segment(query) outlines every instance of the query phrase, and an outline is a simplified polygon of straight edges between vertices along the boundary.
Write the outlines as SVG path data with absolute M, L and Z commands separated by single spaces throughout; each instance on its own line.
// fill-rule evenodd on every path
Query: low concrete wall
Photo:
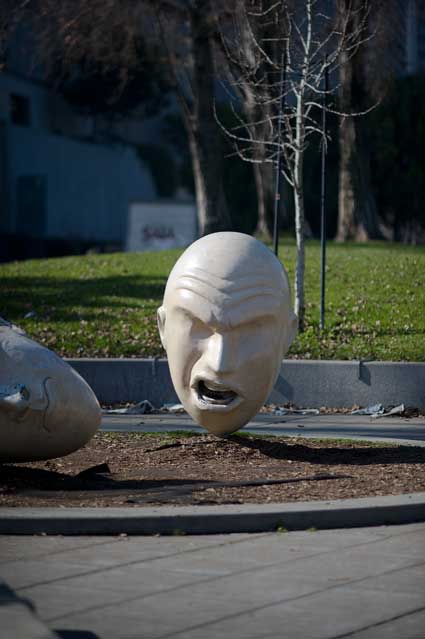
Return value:
M 136 402 L 148 399 L 155 407 L 159 407 L 165 403 L 178 402 L 171 379 L 167 360 L 163 359 L 106 359 L 71 359 L 67 360 L 88 383 L 94 391 L 100 402 L 106 403 L 129 402 Z
M 380 402 L 385 406 L 403 403 L 408 406 L 425 407 L 425 363 L 336 361 L 308 361 L 284 360 L 279 377 L 271 396 L 271 401 L 278 403 L 289 401 L 301 406 L 308 406 L 350 407 L 354 404 L 365 406 Z
M 425 363 L 389 362 L 326 361 L 284 360 L 279 377 L 268 401 L 281 404 L 289 401 L 301 407 L 350 407 L 355 404 L 365 406 L 380 402 L 386 406 L 403 403 L 408 406 L 425 408 Z M 69 359 L 68 361 L 91 386 L 102 403 L 133 402 L 147 399 L 155 406 L 178 401 L 171 381 L 167 360 L 143 359 Z

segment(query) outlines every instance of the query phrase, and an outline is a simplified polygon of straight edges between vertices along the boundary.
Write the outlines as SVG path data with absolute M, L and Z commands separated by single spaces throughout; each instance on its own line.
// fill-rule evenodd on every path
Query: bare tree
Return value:
M 214 113 L 216 66 L 215 66 L 214 43 L 217 37 L 212 0 L 193 0 L 188 2 L 164 2 L 154 3 L 157 29 L 167 57 L 173 85 L 180 105 L 188 138 L 192 161 L 198 212 L 199 227 L 201 235 L 220 230 L 231 230 L 231 221 L 224 189 L 222 144 Z
M 281 166 L 282 174 L 293 190 L 297 255 L 294 286 L 295 306 L 300 332 L 305 328 L 305 298 L 304 289 L 305 255 L 304 241 L 305 227 L 303 170 L 304 154 L 311 136 L 321 136 L 323 145 L 327 142 L 318 123 L 318 116 L 323 108 L 337 112 L 333 97 L 337 96 L 338 86 L 335 77 L 344 55 L 348 60 L 367 39 L 366 24 L 368 1 L 363 0 L 361 17 L 353 21 L 353 14 L 360 10 L 351 4 L 343 14 L 336 15 L 334 3 L 321 0 L 305 0 L 301 3 L 295 1 L 239 0 L 234 16 L 234 29 L 230 31 L 228 25 L 222 30 L 228 54 L 232 59 L 234 67 L 240 70 L 233 83 L 236 94 L 251 89 L 257 119 L 242 118 L 235 107 L 238 124 L 226 133 L 233 141 L 237 152 L 245 161 Z M 251 40 L 251 46 L 236 47 L 231 44 L 241 27 L 241 21 Z M 331 79 L 330 88 L 325 92 L 324 79 L 327 73 Z M 259 156 L 259 149 L 264 148 L 263 156 Z
M 376 0 L 370 8 L 364 5 L 363 0 L 337 0 L 338 9 L 340 16 L 349 15 L 350 30 L 361 39 L 363 35 L 359 26 L 367 25 L 369 31 L 376 30 L 377 34 L 369 46 L 356 48 L 354 55 L 347 55 L 346 51 L 341 51 L 341 63 L 339 69 L 339 89 L 340 109 L 344 112 L 367 110 L 371 102 L 379 101 L 386 92 L 391 78 L 389 42 L 391 17 L 394 3 Z M 342 117 L 338 133 L 340 157 L 339 168 L 338 219 L 337 241 L 354 240 L 382 239 L 382 234 L 380 230 L 376 203 L 371 184 L 370 151 L 368 141 L 367 124 L 363 118 Z M 382 59 L 384 51 L 386 59 Z
M 256 42 L 263 41 L 265 50 L 269 50 L 268 55 L 272 55 L 274 30 L 274 24 L 267 20 L 248 21 L 243 0 L 235 0 L 218 9 L 216 4 L 216 18 L 220 35 L 216 54 L 219 60 L 219 66 L 222 71 L 221 77 L 223 81 L 231 86 L 233 92 L 237 97 L 238 103 L 257 140 L 265 140 L 267 136 L 264 130 L 267 126 L 266 111 L 272 112 L 272 100 L 265 98 L 270 87 L 262 86 L 263 99 L 260 107 L 257 97 L 256 88 L 251 81 L 244 82 L 245 60 L 253 61 L 257 58 L 257 75 L 268 74 L 268 62 L 266 58 L 260 59 L 256 55 Z M 265 144 L 258 143 L 253 149 L 256 161 L 252 164 L 256 188 L 258 208 L 258 219 L 256 232 L 271 240 L 271 236 L 267 221 L 267 211 L 272 210 L 273 202 L 273 166 L 266 162 L 267 150 Z
M 89 59 L 107 74 L 114 73 L 117 95 L 124 90 L 131 78 L 129 74 L 138 66 L 138 43 L 141 36 L 148 45 L 153 46 L 166 72 L 169 85 L 175 92 L 188 138 L 193 168 L 200 234 L 231 228 L 231 223 L 223 185 L 223 164 L 221 134 L 214 117 L 215 79 L 215 64 L 213 50 L 216 26 L 211 17 L 213 13 L 211 0 L 136 0 L 39 0 L 29 3 L 33 26 L 44 62 L 69 75 Z

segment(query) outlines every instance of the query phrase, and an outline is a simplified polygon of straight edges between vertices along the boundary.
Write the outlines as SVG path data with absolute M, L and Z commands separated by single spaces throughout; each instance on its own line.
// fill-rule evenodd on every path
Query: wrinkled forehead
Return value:
M 284 273 L 279 277 L 259 269 L 239 273 L 237 277 L 227 278 L 199 267 L 192 266 L 183 270 L 172 277 L 168 282 L 164 299 L 164 303 L 167 308 L 183 308 L 209 322 L 215 320 L 233 324 L 238 323 L 253 316 L 264 315 L 280 314 L 289 301 L 289 288 Z
M 258 270 L 248 270 L 231 277 L 224 277 L 209 270 L 208 271 L 200 267 L 192 266 L 179 273 L 170 283 L 171 288 L 178 289 L 184 289 L 195 292 L 204 296 L 211 301 L 214 301 L 217 291 L 226 298 L 233 299 L 240 297 L 249 297 L 258 293 L 258 291 L 263 291 L 265 295 L 269 295 L 280 297 L 285 294 L 285 280 L 282 278 L 278 278 L 272 273 L 263 272 Z

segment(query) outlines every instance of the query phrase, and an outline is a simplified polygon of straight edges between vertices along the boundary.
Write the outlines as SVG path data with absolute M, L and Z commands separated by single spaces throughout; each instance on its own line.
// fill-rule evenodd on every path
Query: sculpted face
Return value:
M 276 380 L 283 357 L 295 334 L 296 318 L 291 309 L 288 279 L 280 263 L 267 247 L 250 236 L 237 233 L 216 233 L 202 238 L 190 246 L 176 263 L 167 283 L 163 305 L 158 311 L 158 323 L 162 341 L 167 352 L 172 380 L 180 400 L 193 419 L 215 434 L 228 434 L 242 427 L 256 414 L 267 398 Z
M 0 318 L 0 462 L 15 462 L 54 458 L 70 453 L 84 445 L 94 434 L 100 424 L 101 412 L 95 395 L 83 379 L 66 363 L 51 351 L 30 339 Z

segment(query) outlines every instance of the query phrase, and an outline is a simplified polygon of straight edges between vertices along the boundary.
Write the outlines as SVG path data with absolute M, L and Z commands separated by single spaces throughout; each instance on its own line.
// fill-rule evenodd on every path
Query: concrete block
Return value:
M 391 362 L 325 361 L 313 361 L 283 360 L 281 372 L 269 400 L 276 403 L 292 402 L 297 405 L 305 407 L 309 406 L 350 407 L 356 404 L 363 406 L 381 403 L 385 406 L 403 404 L 408 406 L 425 407 L 425 363 Z
M 283 360 L 280 374 L 268 401 L 281 404 L 289 401 L 301 407 L 350 407 L 356 404 L 363 406 L 380 403 L 386 406 L 402 404 L 425 409 L 425 363 L 411 362 L 383 362 Z M 156 407 L 178 401 L 170 376 L 167 359 L 70 359 L 67 360 L 90 385 L 102 403 L 135 402 L 147 399 Z
M 89 383 L 100 401 L 105 403 L 136 402 L 148 399 L 154 406 L 159 407 L 164 404 L 179 401 L 173 387 L 168 366 L 168 361 L 164 359 L 107 359 L 68 359 L 68 363 Z

